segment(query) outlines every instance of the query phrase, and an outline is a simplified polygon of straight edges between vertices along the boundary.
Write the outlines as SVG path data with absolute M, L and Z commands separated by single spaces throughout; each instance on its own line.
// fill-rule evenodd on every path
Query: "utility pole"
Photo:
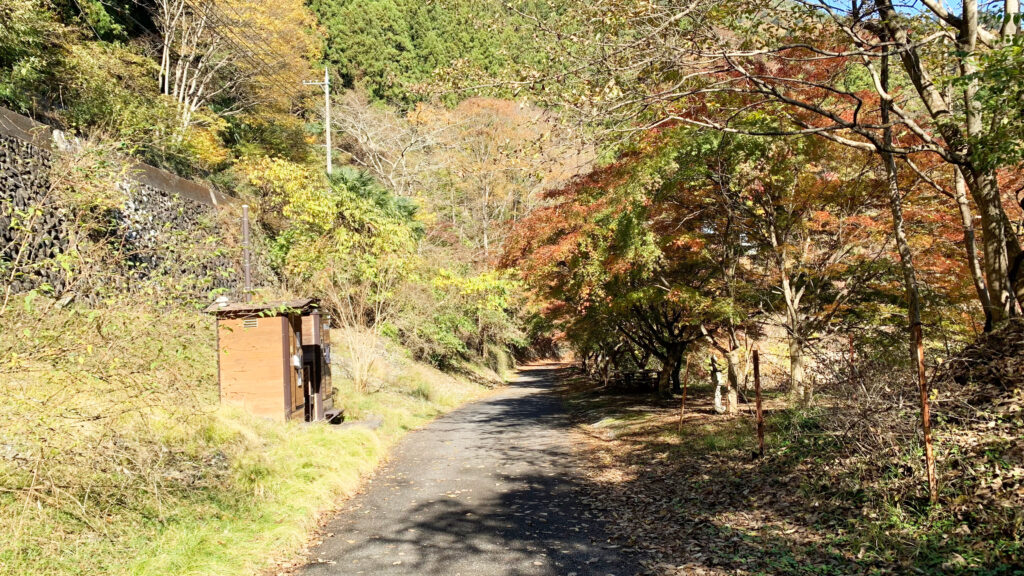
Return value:
M 331 100 L 329 74 L 329 67 L 325 67 L 324 74 L 324 78 L 323 82 L 304 81 L 303 84 L 308 85 L 323 86 L 324 90 L 325 104 L 325 129 L 327 174 L 331 175 L 333 171 L 332 154 L 331 115 Z

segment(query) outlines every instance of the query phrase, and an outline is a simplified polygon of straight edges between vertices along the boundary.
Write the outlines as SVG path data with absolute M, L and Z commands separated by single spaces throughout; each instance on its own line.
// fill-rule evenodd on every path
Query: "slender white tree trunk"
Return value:
M 959 167 L 955 167 L 955 195 L 958 206 L 964 233 L 964 240 L 968 263 L 974 285 L 985 314 L 985 332 L 989 332 L 992 328 L 991 301 L 978 253 L 972 212 L 969 203 L 966 192 L 966 185 Z
M 734 343 L 732 349 L 726 354 L 727 364 L 726 394 L 727 410 L 728 414 L 734 414 L 738 413 L 738 390 L 740 385 L 742 368 L 740 367 L 744 350 Z

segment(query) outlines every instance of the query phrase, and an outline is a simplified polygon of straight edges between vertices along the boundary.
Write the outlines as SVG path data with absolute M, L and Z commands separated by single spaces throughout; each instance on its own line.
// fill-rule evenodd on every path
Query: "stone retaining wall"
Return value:
M 172 276 L 189 296 L 201 297 L 216 288 L 236 293 L 239 283 L 237 247 L 225 247 L 217 213 L 236 204 L 235 200 L 204 186 L 150 166 L 139 164 L 129 169 L 121 188 L 125 201 L 112 215 L 109 230 L 101 241 L 106 243 L 116 262 L 105 263 L 117 290 L 147 281 L 157 273 Z M 74 154 L 75 146 L 67 143 L 62 133 L 0 107 L 0 275 L 0 286 L 10 284 L 14 292 L 43 289 L 59 298 L 67 292 L 80 299 L 90 299 L 89 288 L 72 283 L 67 262 L 59 262 L 83 231 L 73 229 L 75 220 L 66 208 L 55 202 L 49 177 L 57 154 Z M 269 280 L 269 271 L 264 267 L 256 275 L 257 279 Z
M 0 132 L 0 270 L 3 274 L 2 284 L 10 283 L 14 292 L 27 291 L 49 282 L 56 291 L 64 291 L 63 276 L 44 273 L 32 265 L 51 260 L 68 247 L 69 240 L 64 228 L 65 215 L 53 210 L 43 210 L 33 214 L 33 209 L 44 203 L 49 190 L 48 176 L 51 166 L 51 153 L 31 143 Z M 11 265 L 25 271 L 16 274 L 8 270 Z M 22 231 L 27 227 L 33 232 L 27 237 Z

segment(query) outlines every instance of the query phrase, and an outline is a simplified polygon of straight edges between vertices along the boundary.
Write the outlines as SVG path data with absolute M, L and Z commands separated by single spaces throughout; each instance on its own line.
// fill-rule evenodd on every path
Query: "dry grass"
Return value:
M 75 574 L 194 575 L 246 574 L 293 560 L 316 525 L 319 513 L 332 508 L 341 496 L 352 492 L 404 432 L 421 426 L 435 416 L 487 391 L 485 387 L 404 360 L 393 364 L 402 371 L 384 375 L 386 384 L 376 391 L 357 391 L 349 379 L 336 378 L 338 401 L 354 418 L 374 413 L 383 420 L 379 430 L 270 422 L 217 406 L 213 320 L 189 308 L 158 311 L 144 305 L 90 309 L 57 309 L 50 300 L 17 298 L 0 319 L 0 459 L 0 575 L 22 576 Z

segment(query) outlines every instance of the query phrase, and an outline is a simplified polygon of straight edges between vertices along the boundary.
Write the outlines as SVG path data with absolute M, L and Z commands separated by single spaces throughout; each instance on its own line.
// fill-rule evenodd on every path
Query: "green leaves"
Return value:
M 980 71 L 957 80 L 962 87 L 976 82 L 980 86 L 979 95 L 986 116 L 993 119 L 988 130 L 981 133 L 974 141 L 973 156 L 983 166 L 996 167 L 1011 166 L 1024 160 L 1024 37 L 1018 33 L 1010 41 L 982 54 L 980 58 Z
M 503 7 L 501 2 L 460 2 L 449 0 L 426 2 L 415 0 L 315 0 L 312 5 L 327 33 L 326 56 L 341 76 L 346 88 L 364 87 L 373 98 L 407 109 L 433 95 L 440 95 L 450 104 L 470 94 L 482 91 L 478 87 L 487 84 L 494 85 L 519 75 L 521 61 L 543 59 L 543 50 L 536 49 L 537 37 L 523 32 L 530 23 Z M 494 94 L 507 95 L 509 88 L 498 87 L 482 90 Z M 471 85 L 478 88 L 465 92 L 456 92 L 451 89 Z
M 0 6 L 0 102 L 19 110 L 26 111 L 31 107 L 33 94 L 54 70 L 60 58 L 62 42 L 67 35 L 67 29 L 59 23 L 54 15 L 36 0 L 5 0 Z

